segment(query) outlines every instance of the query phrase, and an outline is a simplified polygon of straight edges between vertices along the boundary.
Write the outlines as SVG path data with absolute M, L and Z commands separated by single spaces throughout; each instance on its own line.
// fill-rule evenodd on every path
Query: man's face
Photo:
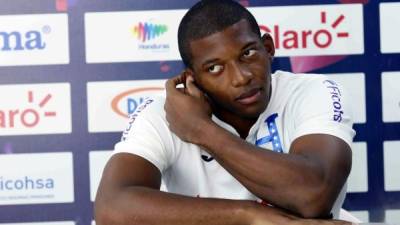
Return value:
M 194 76 L 196 83 L 212 100 L 216 109 L 220 113 L 226 113 L 243 118 L 253 119 L 257 118 L 265 109 L 269 102 L 270 86 L 270 65 L 273 53 L 273 44 L 271 39 L 261 40 L 256 34 L 252 32 L 248 23 L 246 20 L 241 20 L 235 24 L 221 31 L 201 39 L 190 42 L 190 47 L 192 58 L 192 64 Z

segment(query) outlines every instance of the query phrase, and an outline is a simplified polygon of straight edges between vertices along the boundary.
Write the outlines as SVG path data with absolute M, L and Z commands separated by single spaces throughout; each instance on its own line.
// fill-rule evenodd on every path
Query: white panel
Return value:
M 399 224 L 400 220 L 400 210 L 386 210 L 385 215 L 385 222 L 388 223 L 392 224 L 394 225 Z
M 96 194 L 101 178 L 104 168 L 108 160 L 111 156 L 112 151 L 90 151 L 89 154 L 90 177 L 90 191 L 91 201 L 94 201 L 95 199 Z
M 364 142 L 355 142 L 353 143 L 352 152 L 352 169 L 348 179 L 348 191 L 349 193 L 354 192 L 367 192 L 368 190 L 368 178 L 367 155 L 367 144 Z
M 365 223 L 369 222 L 369 212 L 367 211 L 349 211 L 353 216 Z
M 74 201 L 73 163 L 72 153 L 67 152 L 61 153 L 46 153 L 20 154 L 0 155 L 0 205 L 23 204 L 61 203 L 69 203 Z M 14 166 L 16 165 L 24 165 L 22 166 Z
M 151 61 L 176 60 L 180 59 L 178 48 L 177 35 L 178 25 L 186 10 L 164 10 L 152 11 L 117 12 L 103 12 L 85 13 L 86 56 L 86 63 L 142 61 Z M 151 37 L 147 39 L 142 37 Z
M 399 86 L 400 82 L 400 72 L 383 72 L 382 75 L 382 114 L 384 122 L 400 122 L 400 90 Z
M 286 6 L 249 8 L 255 16 L 262 30 L 271 34 L 274 40 L 277 51 L 276 56 L 300 56 L 323 55 L 341 55 L 360 54 L 364 53 L 363 20 L 363 12 L 361 4 L 341 4 L 333 5 L 293 6 Z
M 99 82 L 91 82 L 87 83 L 88 115 L 88 128 L 89 132 L 111 132 L 120 131 L 122 132 L 128 123 L 128 114 L 132 113 L 136 108 L 145 98 L 164 93 L 165 80 L 138 80 L 134 81 L 121 81 Z
M 400 24 L 400 2 L 395 3 L 380 3 L 380 18 L 381 50 L 382 53 L 400 53 L 400 34 L 399 30 Z
M 0 85 L 0 93 L 7 93 L 7 95 L 13 97 L 3 97 L 0 101 L 0 135 L 19 135 L 42 134 L 71 133 L 71 110 L 70 87 L 69 83 L 53 83 L 51 84 L 38 84 L 16 85 Z
M 0 16 L 0 66 L 38 65 L 55 64 L 69 64 L 69 46 L 68 23 L 68 14 L 37 14 L 35 15 L 12 15 Z
M 400 172 L 399 174 L 400 168 L 400 141 L 385 141 L 384 144 L 384 172 L 385 190 L 388 191 L 400 191 Z
M 350 101 L 351 111 L 352 109 L 353 119 L 354 123 L 366 123 L 366 113 L 365 80 L 365 75 L 362 73 L 351 73 L 349 74 L 329 74 L 328 76 L 340 84 L 345 88 L 346 93 L 348 93 L 347 97 Z

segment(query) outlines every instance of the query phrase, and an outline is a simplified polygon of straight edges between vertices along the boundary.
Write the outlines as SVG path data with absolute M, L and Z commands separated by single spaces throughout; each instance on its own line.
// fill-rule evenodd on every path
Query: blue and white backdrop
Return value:
M 165 79 L 179 73 L 183 68 L 177 48 L 176 34 L 178 23 L 185 12 L 195 1 L 163 0 L 96 0 L 0 0 L 0 224 L 88 225 L 93 223 L 93 200 L 103 167 L 114 145 L 119 139 L 127 117 L 145 97 L 162 92 Z M 400 2 L 383 0 L 242 0 L 243 4 L 249 7 L 256 17 L 263 32 L 271 32 L 278 52 L 272 68 L 300 72 L 323 73 L 342 83 L 351 92 L 355 117 L 355 127 L 357 134 L 353 148 L 353 166 L 349 181 L 349 190 L 344 207 L 364 221 L 379 222 L 400 222 L 400 63 Z

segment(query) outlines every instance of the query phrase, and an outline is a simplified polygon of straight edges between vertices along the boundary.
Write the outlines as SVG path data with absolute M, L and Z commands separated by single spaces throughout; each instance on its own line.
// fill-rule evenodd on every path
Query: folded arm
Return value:
M 304 217 L 319 217 L 328 215 L 350 171 L 351 165 L 351 150 L 347 143 L 337 137 L 325 134 L 311 134 L 297 138 L 291 145 L 290 154 L 284 154 L 266 150 L 250 144 L 214 124 L 200 126 L 203 131 L 199 137 L 198 144 L 204 146 L 217 161 L 253 193 L 269 203 L 287 209 Z
M 97 194 L 94 207 L 96 224 L 101 225 L 158 225 L 198 225 L 202 224 L 213 225 L 273 225 L 277 224 L 298 225 L 338 225 L 351 224 L 343 221 L 325 220 L 310 220 L 298 218 L 283 211 L 256 203 L 252 201 L 200 198 L 191 197 L 163 192 L 159 190 L 160 184 L 160 172 L 156 167 L 146 160 L 138 156 L 126 153 L 120 153 L 113 156 L 109 161 L 104 171 L 103 176 Z

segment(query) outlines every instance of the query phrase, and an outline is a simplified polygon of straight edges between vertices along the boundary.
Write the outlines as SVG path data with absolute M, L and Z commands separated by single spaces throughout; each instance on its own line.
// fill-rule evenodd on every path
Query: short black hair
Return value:
M 218 32 L 238 22 L 243 19 L 247 20 L 252 31 L 256 34 L 261 37 L 261 34 L 258 23 L 254 17 L 247 9 L 237 2 L 232 0 L 202 0 L 189 9 L 181 21 L 178 30 L 178 44 L 180 53 L 182 60 L 186 67 L 192 68 L 191 59 L 192 57 L 190 49 L 190 41 L 197 40 Z

